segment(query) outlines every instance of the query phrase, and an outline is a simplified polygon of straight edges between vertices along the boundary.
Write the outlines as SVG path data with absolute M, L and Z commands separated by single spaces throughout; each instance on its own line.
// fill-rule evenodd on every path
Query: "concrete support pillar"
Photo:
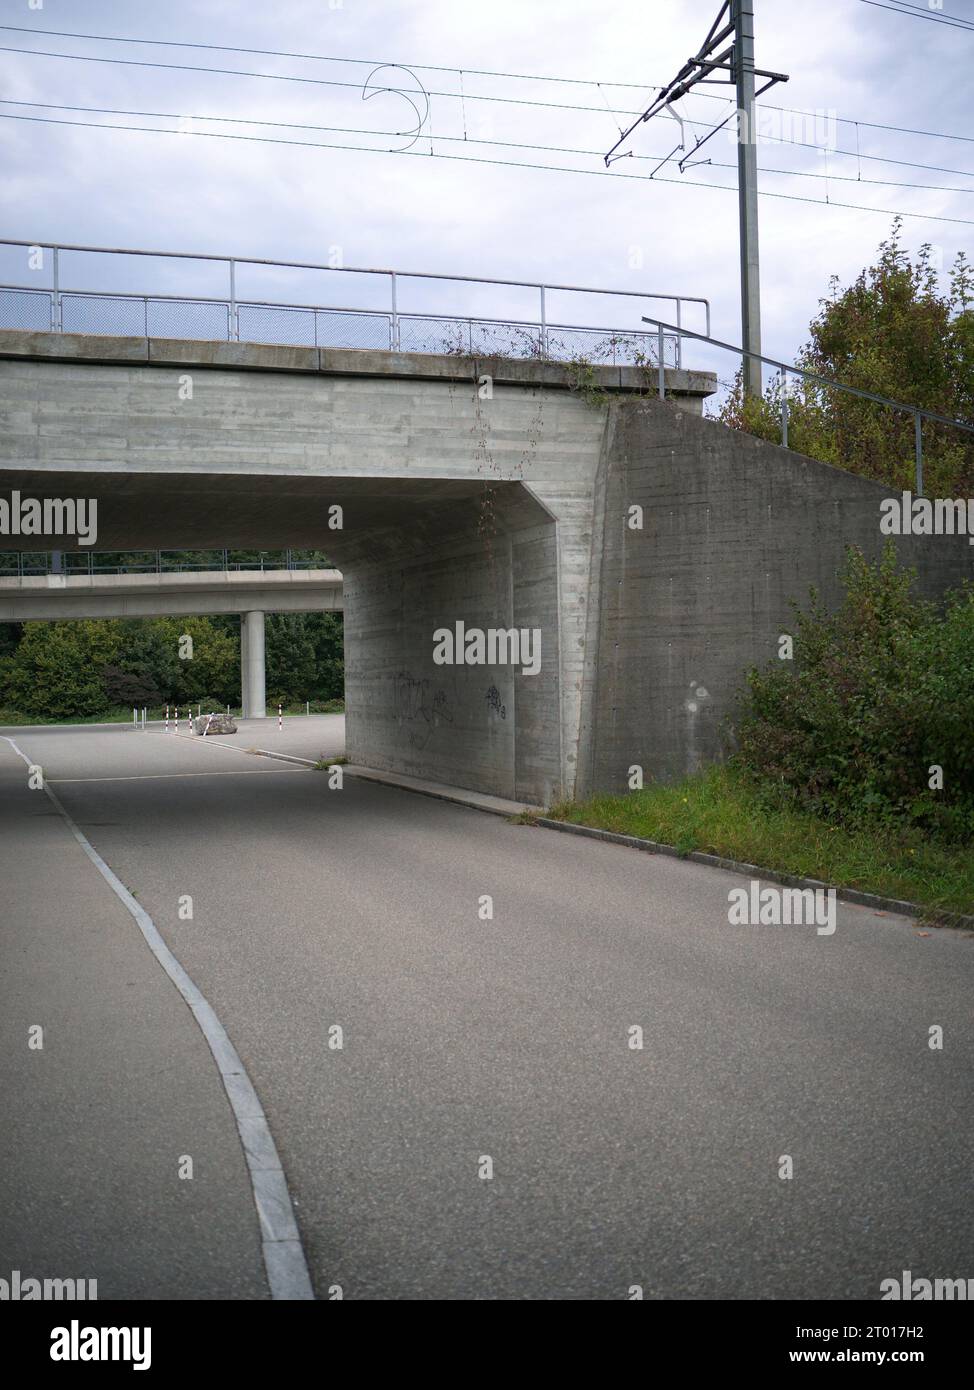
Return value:
M 247 678 L 246 674 L 247 668 L 247 631 L 245 614 L 241 613 L 240 618 L 240 654 L 241 688 L 240 704 L 242 713 L 247 703 Z
M 266 716 L 265 647 L 264 612 L 248 612 L 243 615 L 241 623 L 241 677 L 243 718 L 262 718 Z

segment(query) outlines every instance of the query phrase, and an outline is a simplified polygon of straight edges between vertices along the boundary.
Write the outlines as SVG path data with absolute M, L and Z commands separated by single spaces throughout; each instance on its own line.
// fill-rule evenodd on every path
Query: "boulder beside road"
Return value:
M 232 717 L 224 713 L 203 714 L 193 721 L 194 732 L 199 735 L 233 734 L 237 732 L 237 726 Z

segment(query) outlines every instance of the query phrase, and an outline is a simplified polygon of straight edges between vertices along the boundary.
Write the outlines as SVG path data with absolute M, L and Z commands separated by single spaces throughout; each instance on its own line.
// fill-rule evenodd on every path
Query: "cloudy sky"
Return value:
M 600 157 L 703 40 L 719 0 L 501 0 L 479 7 L 456 0 L 145 0 L 0 0 L 0 46 L 117 60 L 111 63 L 0 51 L 0 159 L 5 236 L 24 240 L 196 251 L 319 262 L 340 254 L 343 263 L 706 296 L 714 303 L 714 335 L 740 342 L 735 147 L 725 131 L 713 137 L 682 175 L 672 160 L 647 178 L 680 141 L 679 126 L 665 117 L 640 127 L 606 177 Z M 909 247 L 928 241 L 947 268 L 959 248 L 974 251 L 973 5 L 949 0 L 905 14 L 861 0 L 756 0 L 757 65 L 791 75 L 768 95 L 759 157 L 762 194 L 760 207 L 765 352 L 792 359 L 833 273 L 846 282 L 863 268 L 900 210 Z M 514 313 L 527 306 L 506 293 L 413 286 L 409 306 Z M 687 142 L 725 114 L 723 89 L 705 88 L 721 98 L 692 97 L 681 104 Z M 618 327 L 634 325 L 654 304 L 633 300 L 614 310 Z M 411 145 L 415 109 L 387 86 L 414 91 L 423 134 Z M 179 286 L 201 286 L 213 270 L 183 266 Z M 89 128 L 71 121 L 158 128 L 167 133 Z M 255 298 L 285 284 L 272 278 L 242 288 Z M 106 36 L 163 40 L 170 46 L 105 41 Z M 309 56 L 222 51 L 202 44 Z

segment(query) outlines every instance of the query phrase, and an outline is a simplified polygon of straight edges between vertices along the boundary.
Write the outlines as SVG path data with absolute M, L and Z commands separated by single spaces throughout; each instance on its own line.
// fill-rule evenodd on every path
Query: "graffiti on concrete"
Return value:
M 500 693 L 496 685 L 491 685 L 486 693 L 486 699 L 488 708 L 498 713 L 501 719 L 506 719 L 506 705 L 502 704 Z
M 397 723 L 406 729 L 410 744 L 417 748 L 424 748 L 437 728 L 442 725 L 451 725 L 455 722 L 446 691 L 442 686 L 432 690 L 430 679 L 414 677 L 409 671 L 400 671 L 394 678 L 395 709 Z

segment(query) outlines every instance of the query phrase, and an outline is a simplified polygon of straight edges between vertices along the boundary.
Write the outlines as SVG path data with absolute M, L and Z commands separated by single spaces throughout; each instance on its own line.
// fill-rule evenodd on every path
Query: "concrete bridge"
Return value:
M 335 558 L 344 578 L 348 755 L 356 762 L 537 804 L 595 789 L 623 789 L 634 764 L 649 778 L 679 776 L 720 753 L 722 719 L 731 709 L 746 666 L 771 660 L 791 622 L 789 599 L 803 600 L 813 582 L 830 602 L 847 542 L 879 550 L 878 505 L 886 488 L 700 418 L 703 400 L 716 389 L 713 376 L 670 368 L 665 375 L 667 400 L 656 399 L 657 369 L 430 354 L 8 331 L 0 334 L 0 495 L 97 500 L 99 548 L 318 547 Z M 966 540 L 958 536 L 924 551 L 904 540 L 905 557 L 920 562 L 926 588 L 936 593 L 969 569 Z M 510 644 L 514 633 L 541 653 L 536 672 Z M 23 538 L 0 537 L 0 544 L 23 549 Z
M 42 574 L 0 578 L 0 622 L 238 614 L 241 618 L 241 687 L 244 718 L 263 718 L 266 711 L 265 612 L 338 611 L 342 609 L 342 575 L 335 569 L 292 569 L 258 571 L 234 570 L 160 571 L 141 573 Z

